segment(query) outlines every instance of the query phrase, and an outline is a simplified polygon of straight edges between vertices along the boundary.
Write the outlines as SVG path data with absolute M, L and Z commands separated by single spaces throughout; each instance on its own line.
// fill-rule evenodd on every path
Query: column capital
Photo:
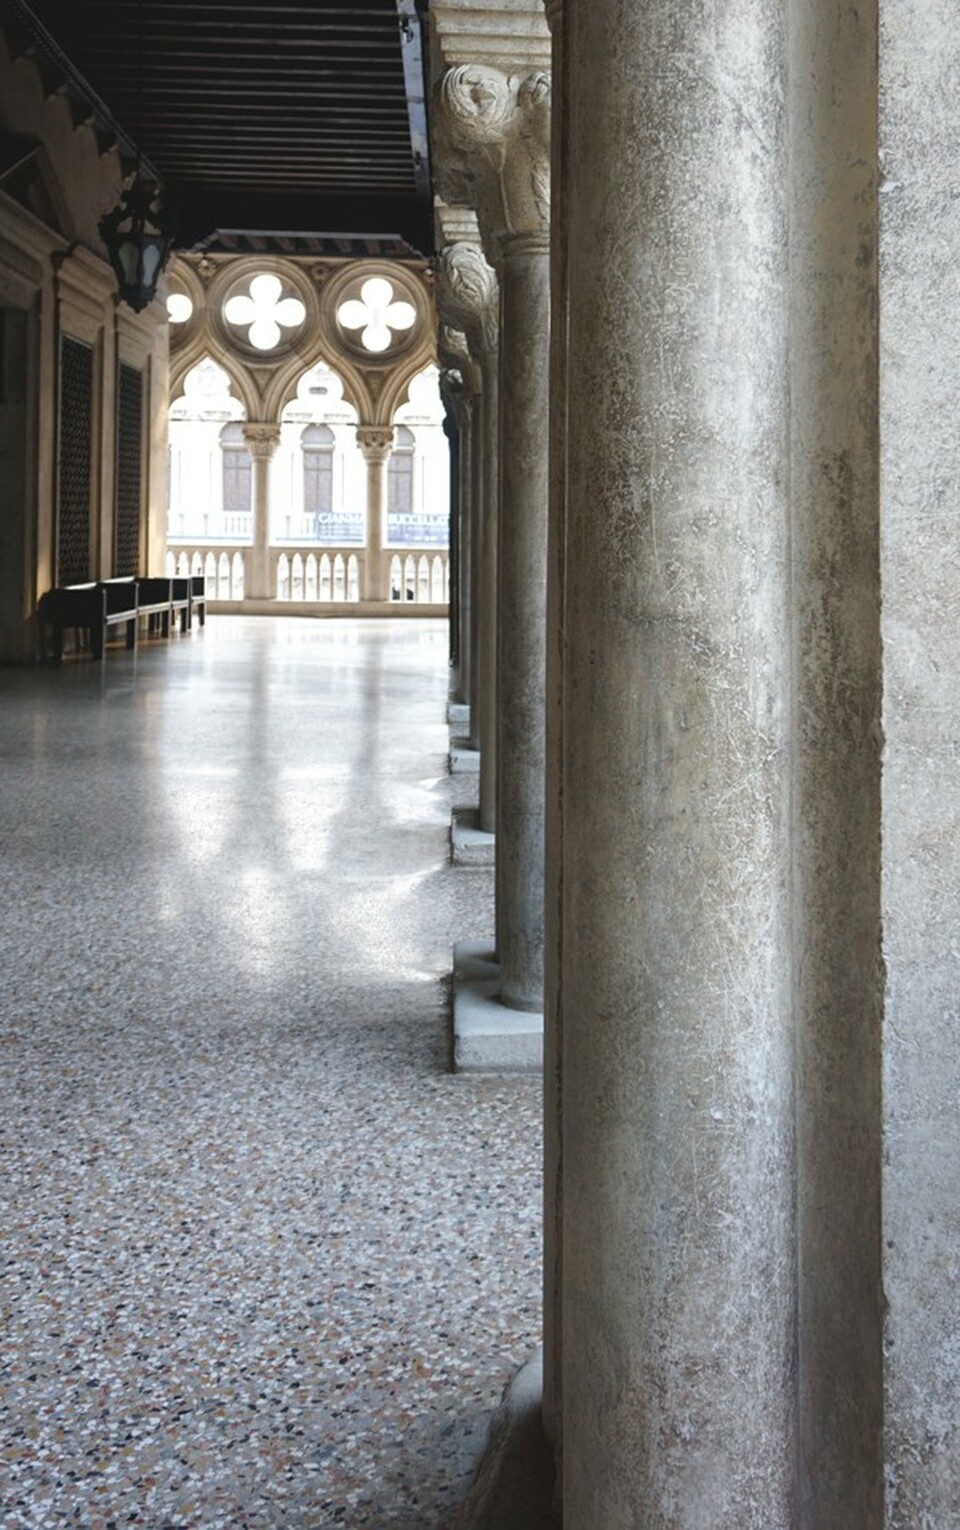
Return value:
M 482 378 L 480 366 L 472 354 L 467 335 L 461 329 L 442 324 L 438 333 L 438 357 L 442 367 L 449 371 L 455 371 L 460 375 L 462 390 L 465 396 L 471 396 L 480 392 L 482 388 Z
M 280 441 L 280 425 L 276 423 L 254 422 L 242 424 L 242 430 L 244 442 L 251 457 L 255 460 L 269 460 L 274 456 Z
M 496 274 L 487 261 L 479 244 L 468 241 L 458 241 L 448 245 L 441 251 L 437 265 L 435 294 L 439 316 L 444 325 L 464 332 L 474 358 L 483 350 L 495 351 L 499 335 L 499 289 Z
M 548 70 L 516 75 L 486 63 L 470 62 L 446 69 L 436 88 L 435 119 L 442 149 L 437 158 L 445 200 L 475 206 L 486 252 L 499 259 L 502 239 L 518 233 L 545 234 L 549 227 L 550 199 L 550 134 L 551 82 Z
M 373 464 L 385 462 L 393 448 L 395 436 L 393 427 L 366 425 L 358 425 L 356 429 L 356 439 L 365 460 Z

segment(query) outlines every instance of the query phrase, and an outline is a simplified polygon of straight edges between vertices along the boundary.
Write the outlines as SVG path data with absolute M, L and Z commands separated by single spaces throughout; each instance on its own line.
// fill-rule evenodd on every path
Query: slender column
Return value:
M 546 649 L 546 546 L 548 494 L 549 244 L 545 233 L 517 235 L 505 240 L 502 247 L 501 488 L 503 509 L 499 538 L 499 698 L 496 895 L 496 943 L 501 972 L 501 999 L 511 1007 L 540 1011 L 543 993 L 545 693 Z
M 471 528 L 472 517 L 471 468 L 473 445 L 472 434 L 471 403 L 463 370 L 459 364 L 459 354 L 448 343 L 451 331 L 443 329 L 438 339 L 438 354 L 442 367 L 442 394 L 452 417 L 448 438 L 451 446 L 451 510 L 456 522 L 456 608 L 451 603 L 451 623 L 456 629 L 452 637 L 452 657 L 456 678 L 451 700 L 471 706 L 471 630 L 473 602 Z M 466 348 L 465 336 L 456 336 Z
M 550 463 L 547 596 L 545 891 L 544 1066 L 544 1297 L 543 1422 L 556 1457 L 558 1478 L 562 1480 L 562 1062 L 562 934 L 563 874 L 562 851 L 564 806 L 560 766 L 563 755 L 562 666 L 565 617 L 566 457 L 567 429 L 567 284 L 565 230 L 566 123 L 568 111 L 567 66 L 563 0 L 547 0 L 546 11 L 552 35 L 551 258 Z
M 445 402 L 447 410 L 442 425 L 448 448 L 449 464 L 450 526 L 449 535 L 450 555 L 449 643 L 448 654 L 451 670 L 456 677 L 456 700 L 463 700 L 460 680 L 462 600 L 461 581 L 462 577 L 461 524 L 462 507 L 460 488 L 460 430 L 448 398 Z
M 475 448 L 473 489 L 472 554 L 475 590 L 470 743 L 480 750 L 479 824 L 485 832 L 494 832 L 496 823 L 497 739 L 497 548 L 499 487 L 498 458 L 499 430 L 498 327 L 498 290 L 496 277 L 478 244 L 459 240 L 443 250 L 438 266 L 437 299 L 440 315 L 462 326 L 479 374 L 480 396 L 474 400 L 471 417 Z
M 362 425 L 357 427 L 357 440 L 367 466 L 367 501 L 365 579 L 364 598 L 369 601 L 386 603 L 389 599 L 389 576 L 383 555 L 386 538 L 386 467 L 395 440 L 392 427 Z
M 789 696 L 785 175 L 782 7 L 710 7 L 594 0 L 566 12 L 570 58 L 566 214 L 569 264 L 568 445 L 563 666 L 563 1511 L 566 1530 L 619 1526 L 787 1530 L 795 1524 L 795 1295 L 788 753 Z
M 437 106 L 443 134 L 461 155 L 476 201 L 481 237 L 498 270 L 501 290 L 499 432 L 500 496 L 497 536 L 497 629 L 496 942 L 502 1004 L 519 1010 L 540 1011 L 543 1000 L 543 873 L 545 612 L 548 450 L 547 407 L 549 359 L 549 256 L 548 252 L 550 83 L 546 72 L 512 75 L 483 63 L 452 67 L 442 76 Z
M 270 566 L 270 466 L 280 441 L 280 424 L 256 422 L 243 425 L 243 437 L 253 463 L 254 535 L 250 558 L 250 566 L 245 585 L 245 597 L 256 599 L 272 599 L 276 593 L 272 585 Z
M 479 451 L 482 461 L 481 510 L 475 522 L 477 537 L 477 599 L 480 615 L 477 634 L 478 663 L 477 667 L 478 713 L 477 743 L 480 750 L 479 796 L 479 826 L 484 832 L 495 833 L 497 828 L 498 732 L 498 552 L 500 505 L 499 438 L 499 360 L 496 336 L 481 352 L 482 388 Z

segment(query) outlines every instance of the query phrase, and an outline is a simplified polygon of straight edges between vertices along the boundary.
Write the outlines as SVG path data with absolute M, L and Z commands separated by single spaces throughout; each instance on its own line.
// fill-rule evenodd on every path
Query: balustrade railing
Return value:
M 352 605 L 366 601 L 368 555 L 365 548 L 345 547 L 270 547 L 269 552 L 273 597 L 278 604 Z M 178 543 L 167 550 L 167 573 L 203 575 L 207 596 L 211 602 L 243 602 L 250 547 Z M 447 551 L 387 549 L 381 553 L 390 593 L 389 604 L 446 605 L 449 600 L 449 557 Z
M 168 512 L 168 538 L 193 542 L 232 543 L 252 543 L 254 522 L 252 511 L 216 512 L 183 510 Z

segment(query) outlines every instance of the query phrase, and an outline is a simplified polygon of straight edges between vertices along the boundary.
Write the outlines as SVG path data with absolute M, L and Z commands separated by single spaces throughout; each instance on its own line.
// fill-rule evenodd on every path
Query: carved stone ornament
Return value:
M 472 358 L 467 335 L 460 329 L 442 325 L 439 330 L 437 352 L 439 361 L 442 367 L 459 371 L 464 391 L 470 395 L 478 393 L 482 386 L 482 376 L 479 364 Z
M 356 428 L 357 442 L 366 461 L 371 462 L 382 462 L 390 453 L 394 444 L 394 431 L 392 427 L 361 425 Z
M 275 453 L 280 441 L 280 428 L 279 424 L 254 422 L 243 424 L 242 429 L 244 442 L 251 457 L 255 460 L 269 460 Z
M 496 347 L 498 336 L 498 285 L 495 273 L 478 246 L 467 242 L 460 242 L 447 246 L 441 253 L 437 268 L 436 292 L 438 312 L 443 324 L 466 332 L 473 350 Z
M 442 151 L 435 157 L 440 168 L 440 192 L 446 201 L 466 199 L 476 210 L 487 251 L 499 255 L 510 236 L 546 238 L 549 221 L 550 128 L 551 88 L 549 75 L 541 71 L 522 77 L 509 75 L 492 67 L 473 63 L 449 68 L 438 84 L 436 122 Z M 448 160 L 447 185 L 443 185 L 443 160 Z

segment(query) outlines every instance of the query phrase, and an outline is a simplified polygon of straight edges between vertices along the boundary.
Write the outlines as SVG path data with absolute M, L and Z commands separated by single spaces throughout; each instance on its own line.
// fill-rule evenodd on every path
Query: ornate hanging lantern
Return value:
M 120 300 L 139 312 L 155 297 L 158 282 L 174 238 L 174 230 L 169 216 L 159 205 L 159 188 L 143 179 L 138 168 L 132 186 L 124 191 L 117 206 L 100 220 L 99 229 L 118 280 Z

